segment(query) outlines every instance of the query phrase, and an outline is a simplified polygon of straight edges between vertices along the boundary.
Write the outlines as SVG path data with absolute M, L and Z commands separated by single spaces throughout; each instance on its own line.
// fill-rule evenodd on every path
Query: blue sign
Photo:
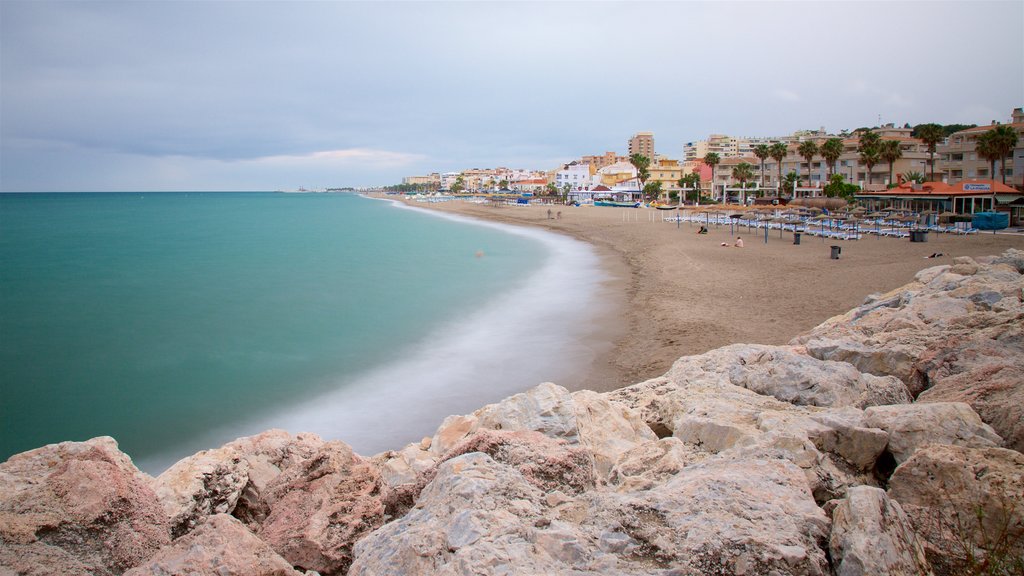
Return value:
M 966 191 L 983 191 L 987 192 L 991 191 L 991 184 L 971 183 L 965 183 L 962 188 Z

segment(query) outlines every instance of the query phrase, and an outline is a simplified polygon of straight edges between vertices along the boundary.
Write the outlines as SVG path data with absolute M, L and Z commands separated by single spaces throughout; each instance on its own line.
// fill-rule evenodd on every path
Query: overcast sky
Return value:
M 404 175 L 498 166 L 547 169 L 584 154 L 624 153 L 629 136 L 638 131 L 653 131 L 657 152 L 680 158 L 683 144 L 716 133 L 765 137 L 822 127 L 834 132 L 882 123 L 985 123 L 1008 120 L 1012 109 L 1024 105 L 1024 2 L 625 2 L 511 3 L 355 2 L 66 2 L 0 0 L 0 191 L 149 190 L 261 190 L 398 183 Z

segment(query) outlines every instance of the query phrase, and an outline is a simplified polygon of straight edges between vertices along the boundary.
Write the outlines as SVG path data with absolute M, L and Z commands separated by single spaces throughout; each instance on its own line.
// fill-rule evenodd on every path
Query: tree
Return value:
M 685 175 L 678 180 L 679 186 L 686 191 L 685 198 L 688 200 L 695 202 L 699 202 L 700 198 L 700 176 L 699 171 L 695 170 L 689 174 Z
M 798 148 L 798 154 L 807 161 L 808 169 L 807 181 L 809 186 L 811 183 L 811 164 L 814 157 L 818 152 L 818 147 L 815 142 L 809 140 L 801 143 Z
M 465 187 L 464 179 L 462 175 L 459 175 L 453 184 L 450 188 L 450 192 L 456 194 L 461 192 Z
M 546 185 L 546 189 L 547 195 L 551 196 L 555 196 L 557 194 L 558 190 L 558 189 L 554 183 L 549 183 Z
M 934 156 L 937 148 L 937 144 L 945 139 L 945 135 L 941 125 L 933 123 L 920 125 L 914 129 L 918 135 L 917 137 L 923 141 L 926 146 L 930 156 L 929 162 L 931 167 L 931 181 L 935 181 L 935 169 Z
M 715 181 L 716 167 L 720 162 L 720 157 L 717 153 L 709 152 L 704 156 L 703 161 L 704 163 L 712 168 L 712 196 L 714 196 L 714 189 Z M 724 190 L 723 192 L 723 203 L 724 201 Z
M 739 181 L 740 185 L 743 190 L 741 198 L 741 203 L 745 203 L 745 195 L 746 197 L 745 187 L 747 181 L 753 178 L 753 166 L 746 162 L 742 162 L 735 167 L 732 174 L 733 178 Z
M 638 153 L 633 153 L 629 158 L 630 163 L 636 168 L 638 181 L 638 190 L 643 190 L 646 181 L 649 176 L 650 159 L 643 155 Z
M 903 174 L 904 178 L 907 182 L 911 182 L 919 184 L 923 184 L 925 181 L 925 177 L 922 173 L 914 171 L 910 171 Z
M 503 190 L 508 189 L 509 183 L 508 179 L 503 179 L 498 183 L 499 189 Z
M 776 142 L 771 145 L 769 149 L 769 155 L 777 162 L 778 170 L 778 179 L 777 184 L 781 187 L 782 183 L 782 161 L 787 154 L 787 147 L 784 143 Z M 781 188 L 780 189 L 780 195 L 781 193 Z
M 643 191 L 645 198 L 651 201 L 659 199 L 662 193 L 662 182 L 657 180 L 651 182 L 647 182 L 644 186 Z
M 830 138 L 821 145 L 819 152 L 828 165 L 828 171 L 830 179 L 835 173 L 835 164 L 843 152 L 843 141 L 839 138 Z
M 995 163 L 1002 158 L 1002 153 L 998 148 L 998 143 L 996 142 L 993 130 L 988 130 L 976 139 L 976 150 L 978 157 L 990 162 L 990 174 L 993 180 L 995 175 Z
M 860 189 L 856 185 L 845 182 L 845 177 L 841 174 L 833 174 L 830 178 L 829 184 L 826 185 L 823 190 L 826 197 L 841 197 L 849 201 L 854 201 L 856 192 Z
M 898 140 L 884 140 L 879 147 L 879 158 L 889 164 L 889 182 L 892 186 L 893 178 L 894 163 L 902 157 L 902 151 Z
M 867 183 L 871 185 L 871 173 L 873 166 L 877 164 L 880 158 L 880 136 L 876 133 L 869 130 L 862 132 L 859 139 L 858 150 L 860 162 L 864 164 L 867 168 Z
M 795 188 L 798 182 L 798 177 L 795 171 L 791 171 L 786 174 L 784 182 L 782 184 L 782 190 L 791 196 L 794 194 Z
M 997 152 L 1000 154 L 1000 159 L 1002 178 L 1002 183 L 1006 185 L 1006 159 L 1011 156 L 1019 139 L 1018 134 L 1012 126 L 1002 124 L 988 131 L 993 134 L 991 137 Z
M 770 155 L 770 150 L 768 145 L 764 144 L 756 145 L 753 150 L 754 155 L 760 160 L 760 187 L 764 188 L 764 171 L 765 161 Z

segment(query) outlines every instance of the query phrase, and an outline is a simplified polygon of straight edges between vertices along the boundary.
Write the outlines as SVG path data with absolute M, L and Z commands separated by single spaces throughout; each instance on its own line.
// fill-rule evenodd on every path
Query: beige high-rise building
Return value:
M 646 157 L 653 162 L 655 158 L 654 143 L 653 133 L 649 132 L 639 132 L 633 136 L 629 141 L 628 151 L 630 156 L 634 154 L 640 154 Z

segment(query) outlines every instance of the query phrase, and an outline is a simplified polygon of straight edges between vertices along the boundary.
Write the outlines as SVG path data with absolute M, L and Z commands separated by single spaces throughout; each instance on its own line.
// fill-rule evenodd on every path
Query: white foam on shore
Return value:
M 600 339 L 601 326 L 615 313 L 608 285 L 611 278 L 592 245 L 544 230 L 478 220 L 431 210 L 416 209 L 435 216 L 493 228 L 541 242 L 549 253 L 543 265 L 518 287 L 497 296 L 483 309 L 467 311 L 467 316 L 451 320 L 392 362 L 336 384 L 334 391 L 259 419 L 209 432 L 198 445 L 207 447 L 219 445 L 227 438 L 249 435 L 271 428 L 283 428 L 293 433 L 310 432 L 349 443 L 358 454 L 369 455 L 388 449 L 398 449 L 433 433 L 447 415 L 466 413 L 546 381 L 567 384 L 589 368 L 598 356 L 611 350 L 612 343 Z M 140 462 L 140 468 L 157 474 L 185 454 L 155 456 Z

